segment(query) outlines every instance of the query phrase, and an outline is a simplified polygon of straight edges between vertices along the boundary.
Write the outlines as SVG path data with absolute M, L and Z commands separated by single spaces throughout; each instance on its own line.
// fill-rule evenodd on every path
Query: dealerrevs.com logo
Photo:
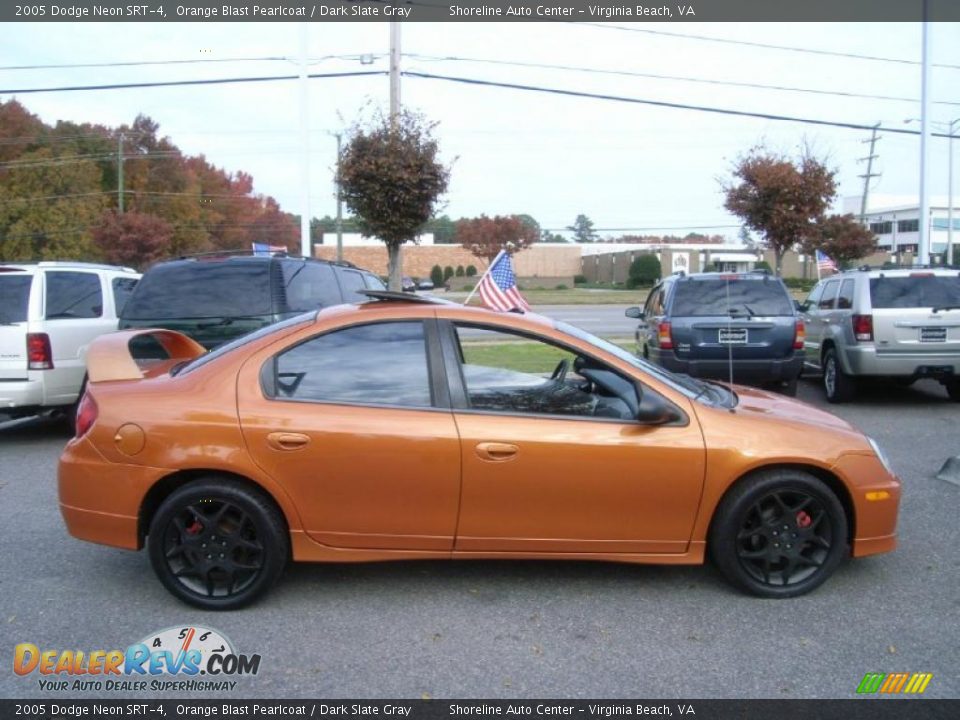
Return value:
M 15 646 L 13 668 L 16 674 L 22 676 L 37 675 L 39 689 L 49 691 L 187 691 L 232 691 L 238 683 L 232 677 L 257 675 L 262 656 L 238 654 L 229 640 L 217 630 L 195 626 L 170 628 L 154 633 L 122 650 L 103 650 L 43 649 L 32 643 L 21 643 Z

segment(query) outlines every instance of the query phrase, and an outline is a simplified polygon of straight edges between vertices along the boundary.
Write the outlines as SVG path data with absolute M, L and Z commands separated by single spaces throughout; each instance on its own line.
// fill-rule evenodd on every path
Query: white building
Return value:
M 876 236 L 879 248 L 891 253 L 906 252 L 917 253 L 919 242 L 920 208 L 916 198 L 888 196 L 879 196 L 871 199 L 865 218 L 865 223 Z M 930 252 L 936 254 L 944 252 L 948 241 L 948 199 L 944 196 L 931 198 L 929 224 Z M 960 208 L 955 197 L 953 212 L 953 247 L 960 245 Z M 861 201 L 859 197 L 844 198 L 844 211 L 859 217 Z
M 384 242 L 375 237 L 365 236 L 359 233 L 342 233 L 342 240 L 343 247 L 382 247 Z M 337 242 L 337 237 L 336 232 L 323 232 L 319 244 L 326 246 L 336 246 Z M 434 237 L 433 233 L 426 233 L 418 236 L 417 235 L 416 244 L 421 245 L 434 245 Z

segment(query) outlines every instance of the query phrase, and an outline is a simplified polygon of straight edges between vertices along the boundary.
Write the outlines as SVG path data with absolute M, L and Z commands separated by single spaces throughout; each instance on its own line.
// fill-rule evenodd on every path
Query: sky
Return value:
M 604 237 L 632 234 L 683 234 L 692 230 L 736 237 L 740 222 L 724 210 L 722 188 L 737 158 L 758 145 L 796 157 L 805 145 L 837 171 L 840 198 L 862 194 L 869 131 L 848 129 L 404 77 L 400 102 L 435 122 L 443 159 L 452 165 L 451 183 L 440 212 L 455 217 L 528 213 L 545 228 L 562 229 L 585 213 Z M 902 129 L 919 129 L 920 105 L 921 26 L 916 23 L 508 23 L 446 22 L 402 24 L 403 70 L 683 104 Z M 302 27 L 296 23 L 11 23 L 0 29 L 0 101 L 16 98 L 48 124 L 61 120 L 119 125 L 146 113 L 185 154 L 202 154 L 217 167 L 252 174 L 256 192 L 275 197 L 286 212 L 301 212 L 300 92 L 296 81 L 262 83 L 27 94 L 11 90 L 60 86 L 296 74 Z M 379 76 L 309 81 L 310 216 L 335 215 L 336 132 L 389 106 L 389 79 Z M 308 23 L 310 73 L 388 70 L 389 23 Z M 880 132 L 870 192 L 876 195 L 918 196 L 920 137 Z M 933 119 L 944 123 L 960 117 L 960 24 L 931 24 Z M 930 193 L 947 195 L 947 139 L 932 139 Z M 183 60 L 206 62 L 110 67 L 77 67 L 83 64 Z M 14 65 L 70 65 L 54 69 L 14 69 Z M 741 86 L 730 83 L 798 88 L 814 92 Z

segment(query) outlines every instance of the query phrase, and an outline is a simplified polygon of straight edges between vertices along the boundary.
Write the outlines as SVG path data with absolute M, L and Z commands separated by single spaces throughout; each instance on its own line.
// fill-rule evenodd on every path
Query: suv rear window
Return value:
M 25 273 L 15 274 L 4 272 L 0 274 L 0 323 L 24 322 L 27 318 L 29 295 L 33 276 Z
M 194 319 L 199 318 L 271 315 L 270 277 L 269 262 L 226 261 L 188 261 L 156 266 L 144 275 L 123 311 L 123 319 L 130 320 Z
M 903 277 L 879 277 L 870 279 L 871 304 L 874 309 L 960 306 L 960 276 L 912 275 Z
M 97 274 L 85 272 L 57 271 L 46 272 L 46 319 L 100 318 L 103 313 L 103 297 L 100 278 Z
M 794 308 L 782 285 L 774 279 L 718 279 L 680 280 L 675 283 L 673 303 L 669 314 L 679 316 L 724 316 L 731 314 L 766 316 L 788 316 L 794 314 Z

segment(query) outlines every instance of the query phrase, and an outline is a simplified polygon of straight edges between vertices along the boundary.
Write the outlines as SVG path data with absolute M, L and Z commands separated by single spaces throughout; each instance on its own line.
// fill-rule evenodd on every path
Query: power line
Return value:
M 41 93 L 125 89 L 163 87 L 190 86 L 281 81 L 298 79 L 299 75 L 278 75 L 276 76 L 260 76 L 191 80 L 132 83 L 120 83 L 96 85 L 0 89 L 0 95 L 6 94 L 11 95 Z M 381 76 L 386 75 L 388 71 L 353 71 L 337 73 L 315 73 L 306 75 L 311 79 L 320 79 L 371 76 Z
M 294 61 L 293 59 L 283 56 L 264 56 L 260 57 L 205 58 L 191 59 L 176 59 L 145 61 L 117 61 L 94 63 L 75 63 L 8 66 L 0 66 L 0 71 L 93 68 L 156 66 L 196 64 L 228 63 L 241 62 L 261 62 Z M 331 59 L 354 60 L 359 60 L 363 57 L 380 58 L 381 54 L 342 54 L 323 56 L 311 59 L 308 64 L 317 64 Z
M 448 61 L 467 62 L 542 69 L 569 71 L 596 74 L 644 78 L 662 80 L 678 81 L 713 85 L 772 90 L 890 101 L 919 102 L 918 98 L 866 94 L 843 91 L 832 91 L 818 89 L 721 80 L 640 72 L 543 63 L 451 56 L 433 56 L 405 52 L 404 56 L 415 60 L 443 62 Z M 935 101 L 936 104 L 960 106 L 960 102 L 942 101 Z
M 662 226 L 640 227 L 628 227 L 592 228 L 596 232 L 618 232 L 641 231 L 670 230 L 703 230 L 726 229 L 739 228 L 741 225 L 724 225 L 687 226 Z M 541 229 L 549 232 L 570 231 L 568 226 L 554 228 L 548 227 L 541 227 Z M 645 243 L 635 243 L 642 246 Z
M 610 101 L 713 113 L 734 116 L 758 118 L 767 120 L 793 122 L 823 126 L 827 126 L 861 130 L 870 130 L 875 126 L 857 123 L 834 121 L 746 111 L 652 100 L 555 88 L 433 74 L 410 71 L 404 71 L 404 76 L 443 81 L 472 85 L 503 88 L 573 97 L 605 100 Z M 887 132 L 908 135 L 919 136 L 921 132 L 904 128 L 879 128 Z M 932 133 L 933 136 L 946 138 L 951 136 L 943 133 Z
M 6 170 L 27 169 L 37 167 L 54 167 L 69 164 L 110 160 L 116 160 L 116 153 L 104 154 L 70 155 L 47 159 L 34 159 L 10 161 L 5 163 L 0 163 L 0 170 Z M 182 153 L 178 151 L 162 151 L 124 155 L 124 161 L 131 160 L 178 157 Z
M 594 27 L 602 29 L 641 33 L 720 43 L 794 52 L 863 60 L 886 62 L 919 66 L 920 61 L 835 51 L 779 45 L 701 35 L 623 26 L 604 23 L 578 22 L 573 22 L 570 24 Z M 934 67 L 953 69 L 960 69 L 959 65 L 932 63 Z

